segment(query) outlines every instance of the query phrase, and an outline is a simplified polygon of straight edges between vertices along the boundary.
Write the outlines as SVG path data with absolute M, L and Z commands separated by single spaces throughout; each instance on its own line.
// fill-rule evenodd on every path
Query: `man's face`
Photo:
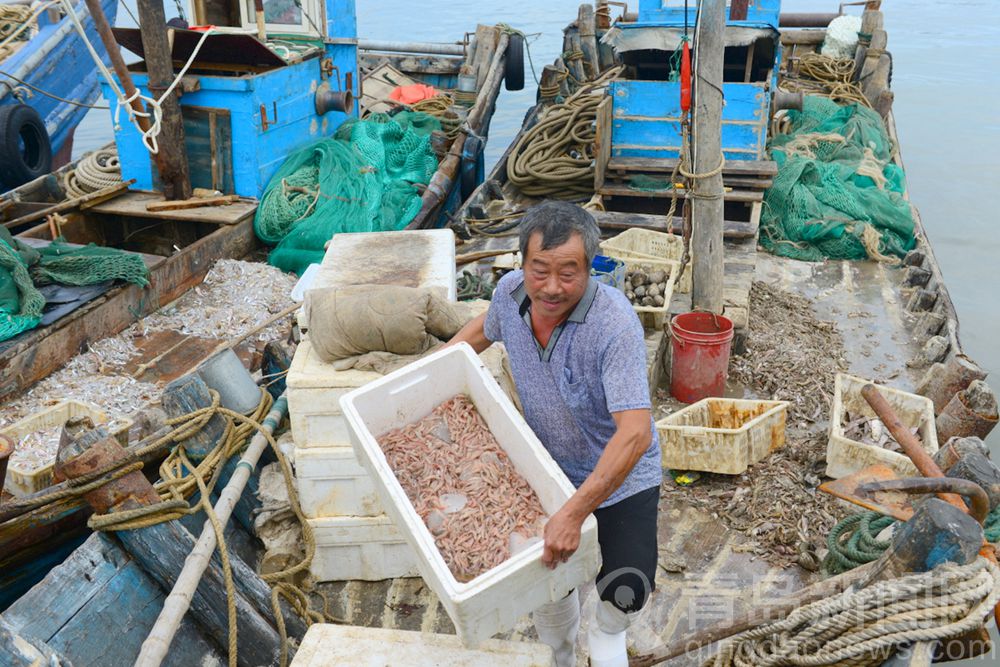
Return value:
M 586 259 L 583 238 L 578 234 L 571 234 L 568 240 L 562 245 L 542 250 L 542 232 L 536 232 L 529 238 L 524 264 L 525 291 L 531 300 L 533 312 L 546 318 L 561 321 L 566 318 L 583 296 L 587 288 L 590 272 Z

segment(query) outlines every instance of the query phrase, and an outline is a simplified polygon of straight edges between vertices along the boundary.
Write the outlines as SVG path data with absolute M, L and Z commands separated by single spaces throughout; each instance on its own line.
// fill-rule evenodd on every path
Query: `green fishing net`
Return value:
M 900 257 L 915 246 L 914 223 L 909 202 L 904 199 L 905 177 L 902 169 L 892 162 L 893 149 L 880 116 L 872 110 L 856 104 L 841 106 L 826 97 L 806 96 L 802 112 L 790 111 L 791 131 L 773 138 L 768 149 L 779 169 L 772 186 L 765 193 L 761 221 L 760 243 L 771 253 L 800 260 L 851 259 Z
M 432 116 L 415 112 L 403 112 L 394 116 L 373 114 L 364 120 L 354 120 L 344 123 L 332 138 L 322 139 L 290 155 L 272 178 L 264 192 L 254 222 L 255 231 L 263 242 L 277 245 L 268 257 L 269 264 L 300 274 L 311 264 L 322 261 L 325 243 L 336 233 L 400 230 L 413 220 L 422 205 L 420 195 L 414 184 L 427 184 L 439 165 L 430 145 L 430 133 L 440 129 L 440 123 Z
M 59 239 L 37 249 L 13 238 L 5 228 L 0 227 L 0 341 L 9 339 L 24 331 L 35 327 L 40 323 L 45 300 L 36 286 L 54 283 L 77 286 L 97 284 L 109 280 L 122 280 L 142 286 L 148 285 L 148 270 L 140 255 L 115 249 L 99 247 L 92 244 L 85 246 L 72 246 Z

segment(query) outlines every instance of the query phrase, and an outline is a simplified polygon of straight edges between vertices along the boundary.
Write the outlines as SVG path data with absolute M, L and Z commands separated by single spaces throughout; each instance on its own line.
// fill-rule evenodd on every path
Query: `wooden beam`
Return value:
M 584 3 L 579 6 L 577 23 L 584 65 L 588 73 L 588 79 L 593 80 L 597 78 L 600 73 L 600 66 L 596 32 L 594 6 L 588 3 Z
M 672 173 L 677 163 L 677 158 L 630 158 L 616 157 L 610 159 L 608 163 L 608 171 L 633 171 L 667 173 Z M 723 169 L 724 175 L 772 177 L 777 174 L 777 164 L 770 160 L 727 160 Z
M 179 94 L 173 94 L 161 102 L 162 116 L 161 132 L 157 139 L 158 148 L 157 163 L 161 183 L 166 199 L 186 199 L 190 197 L 192 188 L 185 148 L 183 121 L 179 101 Z M 137 0 L 137 7 L 148 78 L 148 88 L 153 98 L 160 98 L 174 79 L 170 43 L 168 39 L 164 6 L 160 0 Z
M 146 210 L 150 212 L 158 212 L 200 208 L 205 207 L 224 206 L 240 201 L 240 195 L 224 195 L 215 197 L 195 197 L 183 200 L 151 202 L 146 204 Z
M 723 289 L 724 273 L 723 240 L 723 180 L 720 165 L 723 159 L 721 141 L 722 89 L 726 0 L 703 0 L 695 29 L 696 49 L 694 101 L 692 112 L 693 121 L 692 150 L 695 174 L 707 174 L 718 171 L 712 175 L 694 179 L 692 202 L 692 237 L 691 244 L 692 266 L 692 308 L 721 314 L 724 306 Z
M 150 286 L 146 288 L 130 285 L 116 287 L 103 296 L 69 314 L 49 326 L 31 330 L 0 346 L 0 401 L 23 392 L 26 388 L 54 372 L 91 343 L 119 332 L 135 321 L 177 298 L 200 282 L 217 259 L 243 257 L 258 245 L 250 216 L 238 224 L 224 226 L 150 268 Z
M 641 198 L 671 198 L 674 190 L 666 188 L 659 190 L 637 190 L 625 185 L 615 184 L 606 182 L 598 194 L 606 196 Z M 762 202 L 763 194 L 761 190 L 738 190 L 734 189 L 723 193 L 723 198 L 719 199 L 721 207 L 721 201 L 748 203 Z M 686 190 L 681 190 L 678 194 L 679 199 L 690 199 L 690 193 Z M 722 177 L 718 175 L 720 190 Z
M 618 212 L 590 211 L 601 230 L 625 230 L 631 228 L 640 228 L 677 234 L 681 234 L 683 230 L 683 218 L 675 215 L 670 221 L 663 215 Z M 751 221 L 724 220 L 724 238 L 728 240 L 735 240 L 752 239 L 756 237 L 759 221 L 752 218 Z M 759 210 L 758 204 L 754 209 Z
M 11 229 L 43 218 L 54 213 L 60 213 L 77 207 L 86 208 L 93 206 L 108 200 L 127 190 L 130 185 L 134 183 L 136 179 L 130 179 L 129 181 L 110 186 L 89 194 L 80 196 L 52 205 L 3 223 L 5 227 Z

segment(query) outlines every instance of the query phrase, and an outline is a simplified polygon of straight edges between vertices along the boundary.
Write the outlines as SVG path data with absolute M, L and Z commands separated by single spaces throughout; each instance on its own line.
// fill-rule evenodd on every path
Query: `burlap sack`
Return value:
M 365 285 L 348 287 L 307 290 L 305 302 L 309 324 L 309 336 L 317 353 L 324 361 L 332 362 L 374 352 L 387 352 L 398 355 L 420 355 L 438 343 L 453 336 L 468 320 L 466 308 L 440 297 L 434 290 L 395 286 Z

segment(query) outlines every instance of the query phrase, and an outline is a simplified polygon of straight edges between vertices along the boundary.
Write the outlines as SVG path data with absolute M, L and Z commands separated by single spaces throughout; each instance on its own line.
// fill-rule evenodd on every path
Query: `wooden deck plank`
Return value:
M 643 172 L 672 173 L 677 163 L 677 158 L 632 158 L 616 157 L 609 160 L 607 167 L 608 171 L 619 170 L 624 171 Z M 723 168 L 723 175 L 744 176 L 759 176 L 772 177 L 777 174 L 777 164 L 770 160 L 727 160 Z
M 251 217 L 247 217 L 237 225 L 225 225 L 156 265 L 150 272 L 150 286 L 144 289 L 134 285 L 120 286 L 48 326 L 29 331 L 0 345 L 0 400 L 15 395 L 59 368 L 90 343 L 119 332 L 138 319 L 169 303 L 200 282 L 218 259 L 246 256 L 257 244 Z
M 229 225 L 237 224 L 254 214 L 257 207 L 257 200 L 244 199 L 230 205 L 163 211 L 147 211 L 146 204 L 164 202 L 162 194 L 140 191 L 130 191 L 116 198 L 94 206 L 91 211 L 102 214 L 129 217 L 148 218 Z
M 656 190 L 637 190 L 625 186 L 605 183 L 599 192 L 602 196 L 642 198 L 671 198 L 674 193 L 672 189 Z M 739 202 L 754 203 L 763 201 L 763 191 L 745 190 L 732 190 L 724 194 L 724 200 L 728 202 Z M 685 190 L 678 193 L 678 199 L 688 199 L 688 194 Z
M 635 227 L 678 234 L 683 232 L 683 219 L 679 216 L 673 216 L 668 227 L 666 215 L 658 215 L 609 211 L 591 211 L 600 228 L 608 230 L 623 230 Z M 724 238 L 729 239 L 748 239 L 755 238 L 757 231 L 757 223 L 744 221 L 726 220 L 724 224 Z

